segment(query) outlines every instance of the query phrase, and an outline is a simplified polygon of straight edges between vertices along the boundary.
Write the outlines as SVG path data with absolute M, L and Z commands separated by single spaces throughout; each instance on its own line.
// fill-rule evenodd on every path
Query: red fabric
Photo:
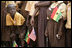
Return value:
M 58 8 L 56 6 L 51 15 L 52 20 L 53 19 L 56 12 Z

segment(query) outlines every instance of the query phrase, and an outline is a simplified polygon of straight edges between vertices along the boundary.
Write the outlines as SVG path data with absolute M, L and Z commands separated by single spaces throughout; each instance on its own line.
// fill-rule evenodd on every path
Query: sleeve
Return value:
M 61 4 L 60 8 L 61 14 L 62 12 L 62 17 L 64 18 L 60 19 L 60 25 L 59 29 L 58 34 L 62 36 L 63 30 L 62 32 L 64 25 L 63 27 L 64 23 L 64 20 L 66 20 L 66 5 L 65 4 Z
M 62 18 L 60 21 L 60 25 L 58 33 L 61 37 L 62 36 L 64 24 L 64 20 Z
M 31 5 L 29 1 L 28 0 L 25 8 L 26 11 L 30 11 L 31 9 Z
M 66 9 L 66 4 L 62 4 L 60 7 L 60 9 L 62 14 L 63 20 L 66 20 L 66 11 L 67 7 Z
M 68 5 L 65 7 L 67 7 L 66 11 L 67 9 L 67 17 L 68 15 Z

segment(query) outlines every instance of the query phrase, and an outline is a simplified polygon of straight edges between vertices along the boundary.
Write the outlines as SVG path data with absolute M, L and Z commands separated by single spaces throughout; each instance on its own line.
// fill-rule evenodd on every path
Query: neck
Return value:
M 11 15 L 12 19 L 14 19 L 14 15 Z

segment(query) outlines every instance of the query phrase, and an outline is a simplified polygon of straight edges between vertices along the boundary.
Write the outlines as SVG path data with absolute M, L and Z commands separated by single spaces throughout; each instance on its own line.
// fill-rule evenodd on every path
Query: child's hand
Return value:
M 59 39 L 61 39 L 61 35 L 57 34 L 56 33 L 56 38 Z

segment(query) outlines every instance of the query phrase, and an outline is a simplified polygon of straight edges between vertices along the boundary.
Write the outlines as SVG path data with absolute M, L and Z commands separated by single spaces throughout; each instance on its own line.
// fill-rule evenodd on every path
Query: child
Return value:
M 25 19 L 20 13 L 16 12 L 16 9 L 14 4 L 9 4 L 7 7 L 7 12 L 8 12 L 6 16 L 6 26 L 9 26 L 11 28 L 10 35 L 11 40 L 14 41 L 17 37 L 17 41 L 19 37 L 18 36 L 22 33 L 24 32 L 19 32 L 19 28 L 18 27 L 22 26 L 24 23 Z M 22 34 L 22 36 L 23 36 L 23 35 Z M 21 38 L 22 38 L 22 37 L 21 36 Z
M 58 1 L 56 2 L 55 0 L 53 4 L 52 2 L 52 5 L 48 8 L 47 13 L 47 17 L 49 18 L 47 23 L 47 27 L 45 32 L 45 36 L 47 36 L 49 40 L 48 39 L 49 42 L 48 43 L 49 47 L 64 47 L 65 45 L 65 38 L 64 25 L 64 21 L 66 17 L 66 4 L 63 3 L 63 1 Z M 60 22 L 57 22 L 52 19 L 51 18 L 52 13 L 55 7 L 58 7 L 58 10 L 59 8 L 62 14 L 62 16 L 59 21 Z M 59 13 L 56 13 L 57 16 Z M 55 13 L 55 12 L 54 11 L 54 13 Z

